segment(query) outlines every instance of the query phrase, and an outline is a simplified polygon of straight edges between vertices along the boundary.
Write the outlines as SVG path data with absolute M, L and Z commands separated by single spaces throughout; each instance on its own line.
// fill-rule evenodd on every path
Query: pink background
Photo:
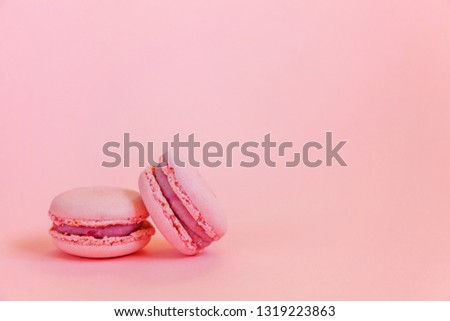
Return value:
M 1 163 L 0 299 L 110 299 L 119 300 L 176 299 L 333 300 L 450 299 L 450 147 L 450 1 L 167 1 L 0 1 L 0 132 L 2 139 Z M 103 143 L 112 140 L 121 141 L 124 131 L 140 142 L 169 140 L 178 132 L 184 137 L 193 132 L 200 141 L 261 140 L 268 131 L 277 142 L 292 140 L 298 148 L 311 139 L 323 142 L 326 131 L 333 131 L 337 140 L 349 140 L 341 152 L 349 167 L 292 168 L 276 167 L 202 169 L 228 213 L 230 226 L 227 236 L 198 257 L 181 257 L 158 235 L 144 251 L 121 259 L 97 260 L 80 259 L 58 252 L 49 241 L 47 209 L 52 198 L 64 190 L 83 185 L 117 185 L 136 189 L 140 169 L 134 160 L 132 168 L 101 168 Z

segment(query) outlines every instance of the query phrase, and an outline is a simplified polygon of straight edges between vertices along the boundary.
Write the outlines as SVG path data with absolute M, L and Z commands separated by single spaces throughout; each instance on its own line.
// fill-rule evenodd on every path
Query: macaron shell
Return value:
M 150 214 L 152 220 L 165 239 L 180 252 L 186 255 L 193 255 L 200 252 L 192 242 L 191 238 L 181 225 L 181 224 L 174 214 L 164 197 L 155 178 L 154 177 L 151 168 L 147 168 L 144 172 L 141 173 L 138 184 L 141 196 Z
M 167 157 L 167 162 L 170 167 L 173 168 L 173 179 L 177 181 L 189 198 L 192 204 L 197 208 L 205 222 L 213 229 L 219 238 L 225 234 L 227 230 L 227 220 L 222 208 L 216 196 L 212 190 L 196 168 L 191 166 L 184 157 L 180 156 L 180 160 L 184 161 L 186 167 L 181 167 L 175 164 L 174 161 L 173 155 L 169 153 Z M 175 193 L 180 197 L 179 190 L 173 185 Z
M 96 226 L 97 225 L 122 224 L 132 224 L 143 220 L 148 217 L 148 213 L 139 194 L 135 191 L 116 187 L 86 187 L 74 189 L 68 191 L 60 194 L 54 198 L 50 206 L 49 213 L 53 220 L 60 220 L 61 223 L 77 225 L 79 224 Z
M 119 237 L 106 237 L 99 239 L 89 236 L 68 235 L 59 233 L 53 227 L 49 232 L 56 247 L 65 252 L 76 256 L 92 258 L 103 258 L 123 256 L 133 253 L 141 249 L 148 244 L 155 231 L 154 227 L 147 222 L 146 227 L 136 231 L 127 236 Z
M 81 257 L 92 258 L 107 258 L 118 257 L 128 255 L 138 251 L 147 245 L 152 237 L 145 238 L 138 241 L 135 241 L 113 246 L 109 246 L 103 245 L 104 246 L 81 245 L 73 242 L 69 242 L 58 239 L 52 237 L 52 241 L 56 247 L 65 252 L 72 255 Z

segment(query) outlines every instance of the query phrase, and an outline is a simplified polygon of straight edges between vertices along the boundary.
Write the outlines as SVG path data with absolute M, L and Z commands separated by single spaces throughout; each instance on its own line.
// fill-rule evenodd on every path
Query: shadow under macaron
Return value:
M 90 258 L 80 257 L 68 254 L 58 249 L 53 245 L 49 236 L 40 234 L 38 235 L 28 236 L 14 240 L 11 244 L 12 249 L 21 253 L 35 256 L 72 261 L 89 261 L 96 262 L 121 259 L 125 258 L 154 259 L 166 260 L 175 259 L 182 259 L 188 257 L 188 256 L 182 254 L 172 247 L 167 241 L 160 237 L 153 237 L 149 244 L 142 249 L 134 253 L 128 255 L 108 258 Z
M 145 300 L 155 295 L 152 290 L 155 286 L 172 287 L 187 281 L 199 280 L 215 273 L 223 264 L 223 253 L 209 249 L 204 252 L 194 256 L 187 256 L 180 253 L 176 250 L 160 235 L 155 235 L 147 247 L 133 254 L 121 257 L 98 259 L 76 257 L 65 253 L 56 248 L 48 235 L 38 234 L 20 238 L 14 240 L 8 245 L 7 258 L 23 262 L 21 273 L 51 281 L 45 283 L 50 289 L 45 296 L 38 298 L 44 300 Z M 58 291 L 59 284 L 69 284 L 78 290 L 63 293 Z M 22 300 L 34 300 L 38 297 L 23 292 Z M 94 290 L 107 287 L 111 290 L 107 293 L 101 290 Z

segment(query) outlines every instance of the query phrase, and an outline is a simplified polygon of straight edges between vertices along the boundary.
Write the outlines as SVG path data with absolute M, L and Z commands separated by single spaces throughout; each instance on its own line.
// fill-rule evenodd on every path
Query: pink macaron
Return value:
M 150 240 L 155 231 L 152 225 L 146 220 L 148 212 L 138 192 L 126 189 L 113 187 L 86 187 L 69 190 L 55 197 L 50 206 L 49 215 L 53 223 L 50 232 L 54 244 L 64 252 L 81 257 L 98 258 L 116 257 L 131 254 L 143 248 Z
M 186 162 L 184 167 L 175 165 L 173 156 L 169 155 L 165 157 L 163 164 L 157 167 L 150 166 L 139 176 L 139 189 L 143 200 L 155 225 L 168 242 L 183 254 L 192 255 L 199 253 L 213 242 L 217 241 L 226 233 L 227 225 L 226 218 L 215 195 L 196 169 Z

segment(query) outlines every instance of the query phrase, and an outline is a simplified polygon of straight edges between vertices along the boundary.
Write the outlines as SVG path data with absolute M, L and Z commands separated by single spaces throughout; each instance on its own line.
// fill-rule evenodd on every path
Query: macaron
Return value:
M 135 191 L 114 187 L 85 187 L 70 190 L 56 196 L 50 204 L 49 215 L 53 223 L 49 232 L 56 247 L 65 252 L 76 256 L 92 258 L 107 258 L 127 255 L 135 252 L 147 245 L 155 232 L 154 228 L 147 220 L 148 212 L 139 194 Z
M 170 244 L 183 254 L 194 255 L 201 252 L 212 243 L 218 241 L 227 231 L 227 222 L 224 213 L 215 195 L 206 182 L 195 168 L 182 159 L 185 166 L 180 166 L 174 162 L 173 156 L 167 153 L 159 166 L 149 166 L 140 175 L 138 184 L 141 196 L 150 214 L 151 219 L 161 233 Z

